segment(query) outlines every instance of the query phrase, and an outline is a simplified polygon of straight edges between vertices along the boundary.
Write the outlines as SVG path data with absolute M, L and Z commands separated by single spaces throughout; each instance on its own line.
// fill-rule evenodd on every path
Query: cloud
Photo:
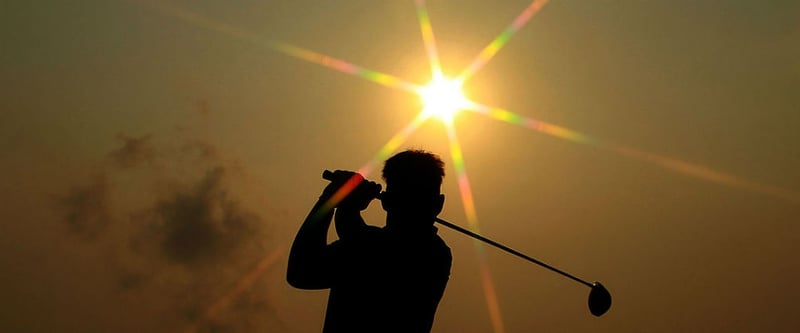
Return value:
M 58 198 L 63 224 L 82 246 L 93 248 L 95 253 L 103 253 L 110 274 L 104 278 L 117 288 L 103 299 L 122 299 L 132 302 L 129 306 L 162 309 L 161 319 L 152 318 L 153 323 L 166 331 L 187 330 L 198 332 L 245 332 L 267 329 L 268 320 L 275 312 L 269 301 L 263 275 L 270 273 L 277 276 L 274 257 L 265 268 L 264 259 L 277 253 L 275 245 L 270 245 L 268 223 L 262 218 L 264 207 L 250 207 L 244 199 L 250 193 L 243 189 L 248 180 L 240 165 L 222 158 L 220 150 L 213 144 L 204 140 L 186 138 L 176 134 L 164 138 L 154 135 L 132 136 L 120 134 L 121 144 L 107 154 L 95 176 L 84 178 Z M 120 327 L 143 327 L 139 324 L 119 322 Z M 207 315 L 213 306 L 215 315 Z
M 185 264 L 198 264 L 204 261 L 215 261 L 221 257 L 226 257 L 255 234 L 261 222 L 257 215 L 241 208 L 237 202 L 230 199 L 224 185 L 225 168 L 218 166 L 207 171 L 190 192 L 175 192 L 170 198 L 155 205 L 154 212 L 158 220 L 157 225 L 162 238 L 160 246 L 166 258 L 174 262 Z
M 76 186 L 70 189 L 67 194 L 60 198 L 59 202 L 65 210 L 64 220 L 71 231 L 86 239 L 93 239 L 107 227 L 111 219 L 111 214 L 109 210 L 108 183 L 104 174 L 99 174 L 90 179 L 87 184 Z
M 130 168 L 136 166 L 141 163 L 152 161 L 155 157 L 155 148 L 151 141 L 151 135 L 146 135 L 138 138 L 128 136 L 124 134 L 120 134 L 119 139 L 123 141 L 123 146 L 108 153 L 109 158 L 120 168 Z

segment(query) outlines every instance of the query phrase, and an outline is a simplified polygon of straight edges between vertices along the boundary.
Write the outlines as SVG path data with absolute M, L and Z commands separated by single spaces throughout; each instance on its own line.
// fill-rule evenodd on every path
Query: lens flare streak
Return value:
M 522 116 L 503 109 L 491 107 L 476 103 L 472 103 L 470 110 L 508 123 L 528 128 L 559 138 L 573 142 L 592 146 L 619 154 L 624 156 L 656 165 L 673 172 L 725 186 L 762 194 L 776 198 L 793 202 L 800 202 L 800 193 L 742 178 L 738 176 L 720 171 L 701 165 L 658 154 L 643 151 L 629 147 L 619 146 L 590 137 L 582 133 L 546 122 Z
M 630 147 L 612 146 L 606 146 L 605 148 L 621 155 L 648 162 L 654 164 L 671 171 L 710 182 L 738 189 L 769 196 L 777 199 L 781 199 L 789 202 L 800 203 L 800 193 L 775 186 L 750 180 L 731 174 L 709 168 L 705 166 L 673 158 L 639 150 Z
M 186 9 L 159 2 L 142 0 L 140 3 L 151 9 L 203 28 L 221 33 L 258 45 L 266 46 L 274 50 L 293 57 L 320 65 L 348 74 L 352 75 L 392 88 L 396 88 L 415 93 L 419 90 L 421 86 L 401 79 L 394 76 L 359 66 L 346 61 L 319 53 L 283 42 L 265 39 L 254 33 L 231 25 L 216 21 Z
M 263 43 L 264 41 L 261 37 L 256 34 L 231 25 L 216 21 L 184 8 L 169 4 L 163 1 L 143 0 L 128 0 L 141 5 L 151 10 L 158 12 L 163 15 L 169 16 L 205 29 L 218 32 L 242 40 L 258 43 Z
M 598 141 L 576 131 L 546 122 L 530 118 L 499 108 L 491 107 L 481 104 L 472 102 L 470 110 L 471 110 L 498 120 L 520 126 L 529 128 L 556 137 L 577 143 L 588 144 L 597 144 Z
M 449 141 L 451 154 L 458 181 L 462 202 L 470 229 L 474 232 L 480 233 L 478 220 L 471 188 L 467 174 L 461 147 L 456 134 L 455 128 L 450 124 L 446 124 L 446 129 Z M 499 333 L 504 332 L 504 326 L 498 300 L 490 270 L 488 266 L 483 244 L 476 239 L 474 243 L 478 259 L 484 293 L 487 303 L 490 318 L 494 332 Z
M 322 219 L 328 214 L 349 194 L 361 183 L 361 179 L 355 175 L 351 177 L 340 187 L 316 210 L 316 214 L 311 217 L 317 219 Z
M 379 84 L 392 88 L 396 88 L 410 92 L 415 93 L 423 87 L 416 84 L 408 82 L 391 75 L 372 70 L 329 56 L 288 44 L 280 42 L 273 42 L 271 46 L 276 50 L 288 55 L 333 69 L 347 74 L 354 75 Z
M 371 160 L 358 170 L 359 173 L 366 177 L 368 175 L 384 160 L 388 158 L 390 154 L 397 150 L 400 145 L 407 140 L 409 136 L 415 132 L 421 124 L 425 122 L 430 116 L 424 113 L 419 113 L 413 120 L 393 136 L 376 154 Z
M 432 72 L 435 75 L 441 73 L 441 68 L 437 48 L 433 31 L 426 7 L 425 0 L 416 0 L 415 2 L 417 11 L 417 15 L 422 35 Z
M 533 0 L 512 22 L 509 26 L 488 45 L 485 47 L 466 69 L 464 69 L 458 77 L 460 80 L 465 81 L 475 74 L 493 58 L 496 54 L 511 38 L 519 30 L 549 1 L 547 0 Z
M 284 248 L 285 247 L 281 246 L 268 255 L 262 258 L 253 269 L 240 278 L 234 287 L 224 294 L 207 308 L 202 318 L 185 329 L 183 333 L 192 333 L 196 332 L 204 325 L 216 319 L 221 315 L 223 311 L 227 310 L 236 299 L 243 293 L 252 287 L 264 273 L 278 261 L 283 256 Z

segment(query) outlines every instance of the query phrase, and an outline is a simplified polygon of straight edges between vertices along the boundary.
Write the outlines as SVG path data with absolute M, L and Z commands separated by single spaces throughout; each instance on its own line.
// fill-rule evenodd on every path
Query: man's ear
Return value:
M 445 198 L 444 194 L 439 194 L 439 195 L 435 197 L 433 205 L 434 212 L 434 216 L 438 216 L 441 212 L 442 211 Z
M 383 209 L 388 212 L 390 209 L 391 204 L 391 200 L 390 196 L 386 195 L 386 192 L 384 191 L 380 193 L 379 197 L 381 200 L 381 204 Z

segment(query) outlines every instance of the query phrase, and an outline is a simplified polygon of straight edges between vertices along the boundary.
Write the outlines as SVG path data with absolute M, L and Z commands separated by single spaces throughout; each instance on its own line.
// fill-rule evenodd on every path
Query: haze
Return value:
M 421 84 L 431 77 L 413 1 L 157 1 L 183 11 L 182 16 L 146 1 L 89 1 L 4 1 L 0 6 L 0 200 L 0 292 L 3 296 L 0 332 L 320 332 L 328 292 L 294 290 L 285 281 L 286 254 L 295 232 L 325 184 L 320 175 L 324 169 L 358 169 L 421 110 L 418 97 L 277 52 L 262 41 L 282 41 Z M 439 232 L 454 251 L 453 271 L 432 332 L 493 332 L 479 270 L 478 251 L 484 251 L 506 332 L 797 332 L 800 271 L 797 261 L 800 226 L 800 3 L 793 1 L 551 1 L 480 71 L 463 86 L 469 98 L 584 133 L 604 144 L 581 144 L 472 113 L 459 113 L 455 121 L 475 202 L 481 233 L 583 278 L 602 281 L 615 298 L 610 312 L 598 319 L 586 309 L 587 288 L 489 247 L 478 250 L 470 239 L 443 228 Z M 428 7 L 445 74 L 459 72 L 527 6 L 529 1 L 430 1 Z M 447 163 L 445 219 L 466 227 L 467 223 L 443 124 L 430 120 L 400 146 L 438 152 Z M 382 225 L 384 214 L 375 203 L 366 211 L 369 224 Z

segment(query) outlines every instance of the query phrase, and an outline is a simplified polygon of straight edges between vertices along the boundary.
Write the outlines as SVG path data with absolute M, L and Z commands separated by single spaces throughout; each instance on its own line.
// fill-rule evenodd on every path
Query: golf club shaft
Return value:
M 560 274 L 582 284 L 592 288 L 593 284 L 572 275 L 543 262 L 517 251 L 497 242 L 478 234 L 461 227 L 452 223 L 436 217 L 435 220 L 439 223 L 454 230 L 494 246 L 509 253 Z M 326 169 L 323 173 L 323 179 L 329 180 L 333 180 L 333 173 Z
M 583 284 L 591 288 L 593 287 L 593 284 L 572 275 L 541 261 L 524 254 L 497 242 L 447 221 L 444 220 L 437 217 L 436 220 L 440 224 L 479 240 L 494 246 L 511 254 L 529 261 L 533 263 L 569 278 L 575 281 Z

